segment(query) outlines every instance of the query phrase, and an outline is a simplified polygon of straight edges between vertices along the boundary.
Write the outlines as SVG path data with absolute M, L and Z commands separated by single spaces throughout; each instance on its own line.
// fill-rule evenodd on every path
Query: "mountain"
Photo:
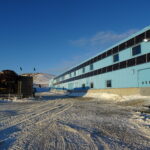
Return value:
M 40 84 L 42 86 L 48 86 L 49 82 L 49 80 L 55 77 L 55 76 L 50 74 L 44 73 L 28 73 L 26 74 L 21 74 L 24 76 L 32 76 L 33 78 L 33 84 L 35 85 L 39 85 Z

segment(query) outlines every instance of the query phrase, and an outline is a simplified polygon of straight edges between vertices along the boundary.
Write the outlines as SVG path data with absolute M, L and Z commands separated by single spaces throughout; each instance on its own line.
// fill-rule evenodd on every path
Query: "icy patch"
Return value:
M 115 101 L 119 101 L 123 98 L 122 97 L 116 94 L 106 93 L 73 93 L 69 94 L 69 96 L 80 97 L 88 97 L 95 98 L 101 100 L 108 100 L 109 102 L 109 100 L 113 101 L 111 100 Z
M 143 96 L 139 94 L 135 95 L 125 96 L 122 96 L 122 100 L 127 101 L 140 99 L 147 100 L 145 99 L 149 100 L 148 99 L 150 100 L 150 96 Z
M 114 102 L 121 101 L 121 102 L 128 101 L 138 100 L 140 99 L 150 101 L 150 96 L 143 96 L 139 94 L 137 95 L 123 96 L 117 95 L 119 94 L 105 93 L 89 93 L 81 92 L 75 93 L 76 92 L 68 94 L 68 96 L 79 97 L 86 97 L 95 98 L 99 100 L 108 100 L 108 101 L 110 100 Z

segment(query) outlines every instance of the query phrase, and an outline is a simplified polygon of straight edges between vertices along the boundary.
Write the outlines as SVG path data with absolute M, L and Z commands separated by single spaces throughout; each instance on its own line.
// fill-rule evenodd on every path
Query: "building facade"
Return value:
M 74 67 L 60 75 L 51 80 L 49 85 L 53 88 L 73 90 L 88 89 L 103 89 L 126 88 L 135 88 L 150 87 L 150 26 L 149 26 L 136 33 L 116 44 L 106 50 L 84 62 Z

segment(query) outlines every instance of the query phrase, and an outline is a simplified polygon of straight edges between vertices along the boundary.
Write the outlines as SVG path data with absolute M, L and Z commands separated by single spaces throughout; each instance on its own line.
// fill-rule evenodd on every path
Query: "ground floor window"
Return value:
M 106 80 L 106 87 L 112 87 L 112 81 L 110 80 Z
M 90 88 L 94 88 L 94 84 L 92 82 L 90 85 Z
M 85 84 L 82 84 L 82 88 L 85 88 Z

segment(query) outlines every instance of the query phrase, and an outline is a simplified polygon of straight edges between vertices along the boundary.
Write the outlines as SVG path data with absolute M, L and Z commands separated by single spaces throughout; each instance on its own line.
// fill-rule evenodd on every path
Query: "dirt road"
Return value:
M 138 107 L 139 101 L 133 104 L 121 103 L 113 103 L 108 101 L 98 100 L 87 98 L 69 98 L 65 96 L 50 94 L 42 94 L 40 100 L 22 102 L 4 103 L 0 103 L 0 149 L 23 150 L 49 150 L 47 149 L 54 150 L 52 149 L 61 150 L 102 150 L 104 149 L 109 150 L 136 149 L 143 150 L 150 149 L 150 138 L 149 134 L 150 124 L 146 124 L 146 123 L 140 112 L 143 107 Z

